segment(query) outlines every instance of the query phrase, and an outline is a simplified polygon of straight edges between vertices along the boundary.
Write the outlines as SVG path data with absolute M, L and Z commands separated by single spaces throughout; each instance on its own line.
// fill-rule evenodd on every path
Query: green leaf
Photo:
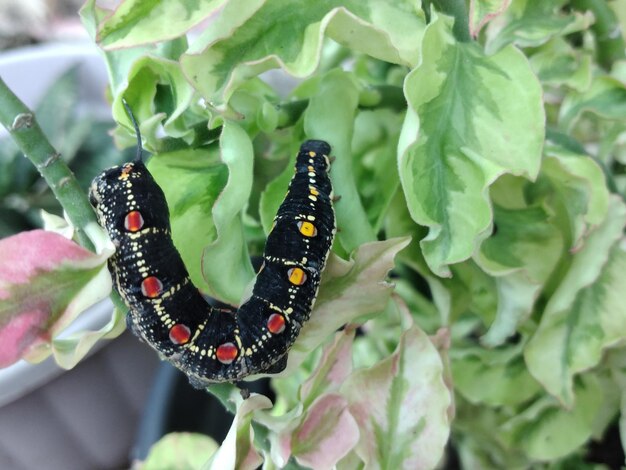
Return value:
M 554 223 L 552 214 L 545 208 L 539 205 L 516 207 L 509 208 L 494 204 L 494 226 L 498 228 L 495 234 L 483 242 L 475 258 L 478 264 L 486 271 L 492 275 L 497 276 L 517 271 L 523 271 L 534 283 L 542 283 L 546 281 L 556 265 L 561 255 L 564 245 L 560 231 Z
M 352 142 L 352 148 L 354 175 L 370 225 L 372 225 L 375 233 L 379 232 L 384 221 L 384 217 L 399 187 L 399 179 L 396 162 L 396 149 L 403 116 L 398 113 L 388 109 L 359 112 L 356 117 Z
M 398 259 L 422 276 L 428 284 L 433 303 L 439 313 L 439 326 L 448 325 L 451 314 L 454 309 L 452 303 L 460 297 L 454 296 L 446 284 L 445 280 L 433 275 L 424 259 L 419 240 L 425 236 L 426 229 L 418 225 L 411 219 L 403 192 L 398 191 L 391 202 L 385 226 L 385 232 L 388 237 L 410 236 L 411 240 L 407 248 L 398 254 Z
M 514 406 L 522 404 L 540 392 L 541 388 L 539 384 L 527 371 L 522 354 L 522 346 L 509 346 L 492 350 L 476 347 L 456 348 L 451 351 L 451 357 L 452 375 L 454 379 L 455 388 L 471 402 L 476 404 L 481 403 L 494 407 L 505 406 Z
M 360 199 L 355 182 L 351 149 L 351 145 L 355 114 L 358 102 L 358 90 L 352 75 L 339 70 L 333 70 L 322 78 L 318 92 L 311 99 L 304 117 L 304 125 L 307 136 L 327 141 L 331 146 L 331 154 L 336 157 L 331 170 L 331 176 L 334 194 L 342 198 L 334 204 L 336 215 L 338 231 L 337 237 L 343 249 L 348 253 L 360 245 L 376 239 Z
M 540 381 L 547 391 L 556 397 L 566 406 L 571 407 L 574 401 L 573 390 L 573 379 L 575 375 L 597 365 L 605 349 L 626 339 L 626 308 L 621 289 L 626 281 L 626 247 L 621 239 L 626 222 L 626 206 L 618 198 L 612 198 L 608 215 L 604 223 L 591 232 L 580 250 L 574 255 L 570 268 L 546 306 L 539 327 L 526 346 L 525 355 L 528 368 L 535 378 Z
M 136 138 L 134 129 L 127 112 L 122 102 L 122 98 L 126 99 L 139 125 L 144 141 L 144 147 L 153 152 L 158 153 L 161 148 L 157 134 L 161 125 L 169 137 L 181 137 L 192 136 L 192 131 L 183 114 L 190 105 L 194 94 L 182 72 L 178 63 L 168 59 L 150 56 L 144 56 L 132 61 L 127 75 L 120 84 L 120 89 L 114 90 L 116 94 L 112 105 L 114 118 L 119 123 L 124 123 L 125 130 L 118 128 L 115 133 L 120 142 L 129 145 L 134 144 Z
M 539 49 L 539 51 L 530 57 L 530 62 L 538 77 L 544 84 L 555 86 L 566 86 L 579 92 L 583 92 L 587 90 L 591 84 L 592 78 L 592 57 L 590 53 L 575 49 L 564 39 L 560 37 L 553 39 Z
M 262 459 L 253 444 L 253 432 L 251 424 L 254 412 L 261 409 L 271 408 L 272 402 L 265 396 L 253 393 L 245 400 L 240 397 L 234 397 L 237 404 L 237 410 L 228 433 L 222 444 L 207 464 L 203 466 L 203 470 L 222 470 L 226 469 L 249 470 L 255 470 L 262 463 Z
M 212 214 L 218 238 L 205 248 L 202 257 L 202 270 L 211 295 L 233 305 L 239 305 L 246 288 L 254 277 L 254 273 L 245 241 L 242 216 L 248 201 L 252 186 L 253 149 L 249 138 L 239 126 L 229 121 L 224 121 L 220 142 L 220 158 L 229 170 L 228 181 L 213 207 Z
M 574 32 L 586 29 L 593 21 L 592 13 L 569 12 L 564 8 L 565 0 L 520 0 L 513 2 L 505 14 L 489 25 L 490 27 L 487 34 L 488 39 L 485 50 L 490 54 L 499 50 L 512 42 L 521 47 L 536 47 L 557 36 L 565 36 Z
M 399 142 L 398 155 L 401 182 L 412 218 L 419 224 L 429 227 L 428 236 L 420 242 L 424 256 L 434 273 L 442 277 L 451 275 L 447 265 L 468 259 L 477 243 L 488 235 L 492 216 L 487 194 L 489 186 L 502 174 L 509 173 L 534 178 L 539 169 L 544 132 L 544 118 L 541 89 L 524 56 L 512 46 L 488 58 L 474 44 L 456 43 L 451 34 L 451 19 L 441 16 L 428 26 L 424 38 L 423 61 L 407 76 L 404 87 L 409 106 Z
M 561 128 L 569 131 L 578 121 L 583 113 L 591 113 L 604 119 L 621 121 L 622 123 L 626 118 L 626 85 L 618 80 L 608 76 L 599 76 L 594 79 L 589 89 L 583 92 L 572 91 L 565 97 L 559 111 L 559 125 Z
M 109 13 L 111 12 L 97 5 L 95 0 L 87 0 L 80 10 L 79 13 L 83 25 L 92 39 L 95 39 L 99 22 L 103 21 Z
M 506 340 L 515 334 L 521 324 L 530 317 L 535 302 L 541 291 L 542 285 L 528 278 L 524 272 L 515 272 L 506 275 L 497 277 L 495 281 L 497 293 L 497 309 L 495 317 L 488 330 L 481 338 L 481 343 L 487 347 L 496 347 L 504 344 Z
M 565 410 L 551 397 L 541 397 L 501 426 L 500 430 L 503 438 L 508 441 L 510 446 L 520 448 L 530 459 L 543 461 L 552 460 L 563 457 L 574 451 L 591 437 L 595 416 L 601 405 L 601 401 L 597 399 L 601 394 L 600 386 L 593 376 L 588 375 L 575 387 L 575 404 L 571 410 Z
M 566 247 L 571 250 L 577 250 L 582 242 L 582 238 L 590 228 L 599 224 L 605 219 L 609 206 L 609 194 L 604 173 L 599 165 L 589 157 L 571 152 L 561 147 L 547 144 L 545 150 L 546 157 L 542 165 L 542 170 L 538 183 L 539 188 L 543 183 L 543 178 L 547 178 L 554 194 L 549 196 L 560 225 L 565 227 L 565 237 Z
M 419 50 L 416 46 L 420 41 L 425 22 L 419 2 L 415 0 L 392 1 L 388 0 L 352 0 L 348 1 L 328 0 L 312 2 L 305 0 L 295 0 L 287 3 L 258 0 L 231 0 L 226 4 L 219 17 L 207 27 L 203 34 L 181 59 L 182 66 L 193 85 L 204 97 L 215 103 L 227 102 L 235 88 L 242 82 L 271 68 L 281 67 L 294 76 L 303 77 L 312 73 L 318 65 L 324 36 L 328 36 L 341 44 L 388 62 L 409 65 L 417 63 Z
M 58 234 L 41 230 L 35 230 L 22 233 L 0 240 L 0 315 L 0 367 L 6 367 L 21 358 L 39 362 L 51 354 L 51 340 L 84 310 L 107 296 L 111 289 L 111 280 L 106 267 L 106 259 L 113 252 L 110 248 L 99 255 L 90 252 Z M 77 354 L 73 355 L 74 351 L 61 351 L 61 365 L 72 367 L 89 349 L 81 347 Z
M 175 152 L 159 154 L 150 159 L 148 167 L 153 176 L 164 191 L 170 212 L 170 219 L 174 244 L 180 253 L 194 285 L 204 292 L 210 292 L 211 288 L 203 277 L 201 260 L 205 247 L 218 238 L 212 211 L 213 207 L 226 184 L 228 173 L 226 166 L 219 163 L 216 151 L 186 149 Z
M 324 394 L 316 399 L 307 411 L 299 427 L 293 432 L 291 442 L 293 455 L 300 464 L 313 469 L 330 469 L 353 448 L 359 440 L 359 428 L 357 422 L 350 413 L 346 399 L 338 394 Z
M 195 25 L 208 18 L 222 6 L 226 0 L 214 0 L 172 1 L 162 2 L 151 0 L 124 0 L 119 4 L 114 12 L 99 24 L 96 40 L 103 49 L 127 48 L 174 38 L 184 34 Z
M 564 248 L 564 242 L 562 233 L 554 218 L 553 212 L 544 206 L 544 199 L 529 206 L 524 199 L 523 193 L 526 182 L 522 178 L 503 177 L 492 186 L 491 194 L 494 202 L 494 229 L 496 233 L 482 243 L 474 258 L 480 267 L 495 278 L 498 300 L 496 316 L 487 333 L 481 338 L 481 342 L 488 347 L 498 346 L 515 333 L 519 325 L 530 316 L 534 304 L 542 288 L 554 271 L 561 258 Z
M 200 469 L 203 465 L 219 447 L 213 438 L 203 434 L 187 432 L 172 432 L 164 436 L 152 446 L 145 460 L 141 465 L 141 470 L 158 470 L 166 468 L 173 470 L 187 470 Z
M 449 433 L 448 408 L 451 404 L 451 395 L 443 380 L 443 365 L 438 352 L 425 334 L 414 325 L 401 336 L 400 343 L 394 354 L 368 369 L 354 371 L 342 387 L 342 394 L 348 398 L 350 411 L 358 423 L 361 435 L 356 451 L 366 464 L 383 468 L 420 470 L 434 468 L 442 457 Z
M 289 183 L 293 177 L 296 157 L 300 143 L 293 142 L 289 147 L 289 159 L 287 164 L 280 174 L 266 186 L 260 197 L 259 208 L 261 222 L 265 233 L 269 233 L 275 216 L 280 206 L 284 199 L 288 189 Z M 283 149 L 277 149 L 278 152 Z

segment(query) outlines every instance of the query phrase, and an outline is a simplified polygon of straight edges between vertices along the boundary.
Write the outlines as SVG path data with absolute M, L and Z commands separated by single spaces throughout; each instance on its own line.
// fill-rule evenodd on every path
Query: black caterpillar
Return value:
M 99 223 L 105 228 L 116 247 L 116 252 L 109 260 L 109 267 L 115 286 L 129 309 L 127 321 L 132 331 L 185 373 L 194 387 L 202 387 L 215 382 L 236 381 L 248 375 L 264 372 L 277 373 L 285 368 L 288 352 L 310 314 L 335 231 L 331 183 L 328 175 L 330 147 L 325 141 L 309 140 L 302 144 L 297 156 L 295 171 L 286 196 L 278 211 L 263 254 L 263 264 L 258 272 L 251 297 L 238 308 L 218 309 L 209 305 L 191 281 L 182 260 L 171 239 L 168 207 L 163 193 L 141 160 L 140 147 L 136 161 L 106 170 L 92 181 L 89 196 L 98 216 Z

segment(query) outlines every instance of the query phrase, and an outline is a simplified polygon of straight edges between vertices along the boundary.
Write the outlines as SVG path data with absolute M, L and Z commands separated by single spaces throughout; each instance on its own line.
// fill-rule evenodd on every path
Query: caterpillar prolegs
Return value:
M 109 169 L 94 179 L 90 189 L 90 200 L 96 211 L 99 222 L 108 233 L 117 250 L 109 261 L 109 268 L 116 288 L 129 309 L 127 321 L 133 332 L 185 373 L 194 387 L 203 387 L 213 382 L 236 381 L 248 375 L 263 372 L 280 372 L 286 365 L 287 353 L 299 334 L 301 327 L 309 318 L 335 231 L 331 183 L 328 175 L 330 147 L 325 141 L 309 140 L 301 145 L 287 194 L 278 211 L 264 250 L 262 266 L 256 278 L 251 297 L 238 308 L 219 309 L 210 306 L 191 282 L 186 268 L 172 241 L 167 204 L 163 193 L 139 157 L 133 162 Z

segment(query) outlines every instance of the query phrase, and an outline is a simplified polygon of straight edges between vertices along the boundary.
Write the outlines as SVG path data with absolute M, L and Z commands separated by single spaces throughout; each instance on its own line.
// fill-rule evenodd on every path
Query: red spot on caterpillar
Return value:
M 278 334 L 282 333 L 285 329 L 285 319 L 282 315 L 277 313 L 273 313 L 268 319 L 267 323 L 267 327 L 269 331 L 273 334 Z
M 172 343 L 180 345 L 185 344 L 188 342 L 191 336 L 191 330 L 185 325 L 180 323 L 174 325 L 169 332 L 169 337 Z
M 144 223 L 144 219 L 139 211 L 130 211 L 126 216 L 124 220 L 124 226 L 127 231 L 132 232 L 137 232 L 143 227 Z
M 151 298 L 155 298 L 159 296 L 163 288 L 161 281 L 156 277 L 152 276 L 144 279 L 141 284 L 141 288 L 142 294 L 146 297 Z
M 234 361 L 238 354 L 238 350 L 236 346 L 231 342 L 221 344 L 217 349 L 216 352 L 217 359 L 224 364 L 229 364 Z

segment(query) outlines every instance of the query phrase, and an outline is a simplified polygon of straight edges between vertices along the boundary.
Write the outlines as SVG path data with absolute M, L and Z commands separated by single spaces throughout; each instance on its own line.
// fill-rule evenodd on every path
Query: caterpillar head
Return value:
M 150 226 L 169 228 L 169 214 L 164 194 L 145 166 L 142 161 L 135 161 L 107 169 L 93 180 L 89 192 L 89 199 L 97 214 L 100 225 L 104 227 L 112 237 L 116 230 L 121 230 L 125 222 L 125 218 L 130 212 L 139 211 L 142 217 L 146 222 L 150 220 Z
M 315 173 L 328 172 L 330 165 L 330 160 L 329 156 L 331 151 L 331 147 L 327 142 L 319 140 L 306 140 L 301 146 L 297 157 L 296 166 L 298 172 L 308 172 L 311 165 Z

